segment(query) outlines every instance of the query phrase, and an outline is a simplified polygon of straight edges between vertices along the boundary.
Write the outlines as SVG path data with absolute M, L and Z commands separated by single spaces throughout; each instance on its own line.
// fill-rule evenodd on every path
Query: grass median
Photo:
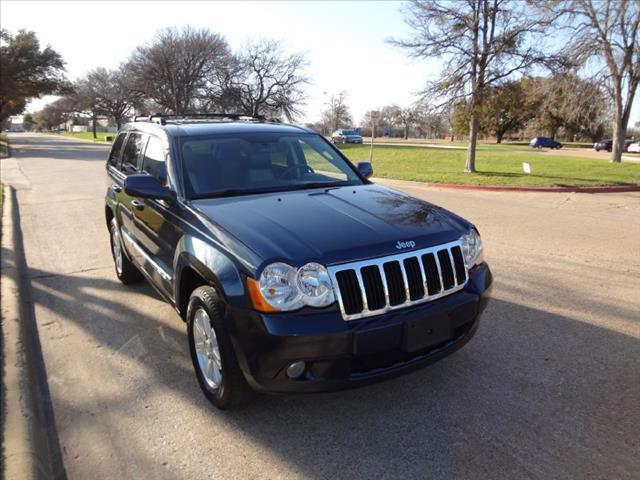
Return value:
M 626 163 L 615 164 L 604 160 L 575 157 L 547 155 L 540 152 L 528 150 L 513 150 L 507 151 L 478 149 L 476 163 L 477 172 L 472 174 L 463 172 L 466 156 L 466 150 L 455 150 L 424 147 L 396 146 L 374 146 L 373 162 L 374 176 L 378 177 L 434 183 L 445 183 L 475 185 L 520 186 L 569 186 L 640 185 L 640 164 Z M 355 163 L 369 160 L 369 145 L 340 145 L 339 147 L 348 158 Z M 526 175 L 523 171 L 522 162 L 530 163 L 532 172 Z
M 97 132 L 96 135 L 97 138 L 93 138 L 93 132 L 63 132 L 54 134 L 56 135 L 87 140 L 92 140 L 99 141 L 103 142 L 108 141 L 111 142 L 115 137 L 118 133 L 110 132 Z M 106 137 L 110 137 L 112 140 L 107 140 Z

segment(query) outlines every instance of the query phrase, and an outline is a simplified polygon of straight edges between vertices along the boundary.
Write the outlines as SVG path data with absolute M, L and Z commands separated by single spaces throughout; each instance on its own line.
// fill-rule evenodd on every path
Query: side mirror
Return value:
M 124 187 L 125 192 L 129 195 L 142 198 L 148 198 L 166 200 L 172 200 L 174 196 L 173 192 L 169 189 L 161 185 L 157 179 L 147 174 L 132 174 L 125 178 Z
M 357 167 L 357 168 L 359 172 L 363 177 L 368 179 L 369 178 L 373 175 L 373 168 L 370 162 L 358 162 Z

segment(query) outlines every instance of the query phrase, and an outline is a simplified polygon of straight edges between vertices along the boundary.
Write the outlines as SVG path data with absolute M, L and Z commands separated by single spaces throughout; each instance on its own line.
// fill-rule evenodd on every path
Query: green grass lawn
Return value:
M 81 139 L 90 140 L 94 140 L 92 132 L 63 132 L 56 134 L 59 135 Z M 107 136 L 114 138 L 118 133 L 106 132 L 97 132 L 96 135 L 97 137 L 96 141 L 106 141 L 105 138 Z
M 548 156 L 532 150 L 508 151 L 478 149 L 476 163 L 477 173 L 469 174 L 463 172 L 466 155 L 465 150 L 450 150 L 420 147 L 394 146 L 374 146 L 373 165 L 374 177 L 389 178 L 434 183 L 448 183 L 478 185 L 524 186 L 557 186 L 640 185 L 640 164 L 625 163 L 613 164 L 605 160 L 598 160 L 575 157 Z M 355 163 L 369 160 L 369 145 L 340 145 L 340 149 Z M 522 168 L 523 161 L 531 164 L 532 174 L 524 174 Z

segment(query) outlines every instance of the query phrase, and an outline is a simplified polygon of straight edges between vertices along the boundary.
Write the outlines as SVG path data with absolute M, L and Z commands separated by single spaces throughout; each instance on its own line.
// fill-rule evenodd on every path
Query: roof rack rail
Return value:
M 188 112 L 176 114 L 170 114 L 158 112 L 146 116 L 138 115 L 134 116 L 134 122 L 142 121 L 159 123 L 164 126 L 168 120 L 178 120 L 201 119 L 213 118 L 218 119 L 245 120 L 253 120 L 263 122 L 267 120 L 264 115 L 249 115 L 241 113 L 208 112 Z

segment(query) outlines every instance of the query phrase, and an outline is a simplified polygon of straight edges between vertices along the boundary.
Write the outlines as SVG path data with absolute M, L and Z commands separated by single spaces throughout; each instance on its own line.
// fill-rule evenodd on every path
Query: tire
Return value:
M 240 368 L 231 341 L 223 323 L 223 306 L 215 289 L 209 286 L 202 286 L 193 291 L 190 297 L 187 310 L 188 336 L 192 361 L 197 380 L 206 398 L 216 407 L 221 410 L 232 409 L 242 405 L 250 400 L 253 392 L 248 385 Z M 196 339 L 200 347 L 196 349 Z
M 123 246 L 121 236 L 116 219 L 112 217 L 110 224 L 110 239 L 111 249 L 116 275 L 121 282 L 126 285 L 134 283 L 142 279 L 142 276 L 140 272 L 136 267 L 128 258 Z

